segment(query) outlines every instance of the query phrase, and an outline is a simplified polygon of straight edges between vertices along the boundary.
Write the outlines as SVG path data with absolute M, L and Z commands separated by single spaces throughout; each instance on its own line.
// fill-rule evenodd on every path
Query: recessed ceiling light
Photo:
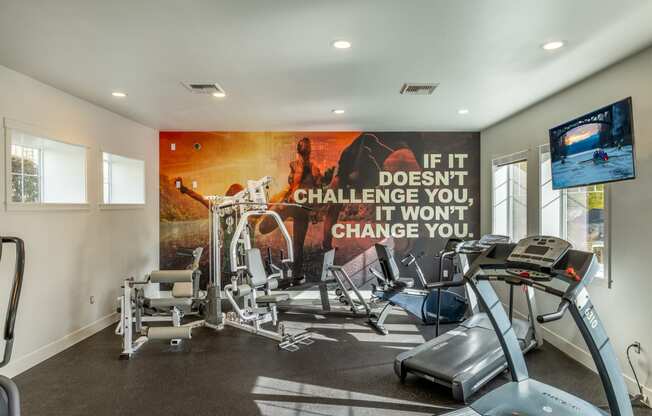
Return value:
M 465 108 L 463 108 L 458 110 L 458 114 L 463 115 L 465 115 L 469 113 L 469 110 Z
M 345 110 L 343 109 L 333 109 L 332 112 L 334 114 L 340 115 L 345 113 Z
M 352 45 L 351 42 L 350 42 L 346 40 L 336 40 L 332 42 L 332 46 L 337 49 L 347 49 L 351 48 Z
M 558 49 L 562 48 L 565 44 L 565 42 L 561 41 L 552 41 L 546 43 L 542 45 L 542 48 L 549 51 Z
M 220 91 L 212 93 L 212 96 L 218 98 L 223 98 L 227 95 L 223 92 Z
M 127 94 L 123 92 L 115 91 L 116 92 L 112 92 L 112 96 L 120 98 L 123 98 L 127 96 Z

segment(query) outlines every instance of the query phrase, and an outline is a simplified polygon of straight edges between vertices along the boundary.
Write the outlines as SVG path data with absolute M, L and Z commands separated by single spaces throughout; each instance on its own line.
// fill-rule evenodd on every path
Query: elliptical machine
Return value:
M 411 278 L 404 278 L 399 275 L 399 269 L 392 251 L 387 245 L 377 244 L 375 246 L 382 273 L 370 268 L 370 272 L 375 276 L 378 284 L 373 287 L 372 293 L 375 299 L 387 302 L 380 313 L 370 315 L 369 324 L 382 335 L 387 335 L 389 331 L 385 328 L 384 323 L 392 307 L 397 306 L 421 320 L 423 324 L 427 325 L 458 322 L 464 318 L 464 312 L 467 307 L 466 299 L 461 295 L 439 288 L 431 289 L 417 261 L 423 254 L 416 256 L 410 252 L 400 261 L 405 267 L 414 266 L 417 274 L 417 280 L 421 288 L 417 289 L 413 288 L 415 281 Z
M 23 279 L 25 258 L 24 243 L 22 239 L 15 237 L 1 237 L 0 252 L 0 260 L 2 256 L 2 246 L 6 243 L 14 244 L 16 248 L 16 262 L 13 283 L 8 304 L 4 330 L 5 349 L 0 364 L 0 368 L 6 366 L 10 361 L 13 349 L 14 329 Z M 18 388 L 12 380 L 6 377 L 0 375 L 0 416 L 20 416 L 20 404 Z

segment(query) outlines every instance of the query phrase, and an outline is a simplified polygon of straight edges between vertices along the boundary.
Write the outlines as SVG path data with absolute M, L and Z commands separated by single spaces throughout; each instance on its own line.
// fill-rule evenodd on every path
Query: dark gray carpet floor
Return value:
M 294 353 L 279 351 L 272 341 L 228 327 L 219 333 L 203 328 L 195 331 L 192 340 L 175 349 L 161 342 L 150 342 L 130 361 L 119 361 L 120 339 L 108 328 L 22 374 L 15 379 L 21 390 L 23 416 L 130 415 L 182 416 L 245 415 L 394 415 L 398 416 L 439 414 L 461 405 L 452 401 L 447 390 L 412 376 L 402 385 L 392 370 L 393 358 L 404 348 L 415 346 L 420 338 L 429 339 L 434 335 L 434 327 L 416 327 L 416 321 L 407 316 L 391 315 L 387 323 L 397 324 L 389 337 L 377 335 L 364 325 L 364 320 L 333 316 L 318 320 L 312 315 L 284 314 L 289 327 L 312 326 L 319 338 L 314 344 Z M 604 404 L 605 400 L 598 377 L 547 343 L 543 348 L 528 355 L 528 363 L 532 377 L 566 390 L 596 404 Z M 507 375 L 502 375 L 479 394 L 489 391 L 507 380 Z M 652 411 L 637 409 L 636 415 L 652 415 Z

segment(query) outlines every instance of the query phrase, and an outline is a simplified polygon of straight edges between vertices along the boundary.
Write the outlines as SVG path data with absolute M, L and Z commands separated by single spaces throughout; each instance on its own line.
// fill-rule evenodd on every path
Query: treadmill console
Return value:
M 508 272 L 517 275 L 534 279 L 539 279 L 548 280 L 552 276 L 545 270 L 550 270 L 566 253 L 571 248 L 571 244 L 564 240 L 557 237 L 545 236 L 532 236 L 520 240 L 507 258 L 508 268 Z

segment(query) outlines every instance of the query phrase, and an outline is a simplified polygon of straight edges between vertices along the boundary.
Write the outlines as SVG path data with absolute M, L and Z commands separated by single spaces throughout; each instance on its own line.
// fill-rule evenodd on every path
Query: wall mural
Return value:
M 281 215 L 293 239 L 295 256 L 293 275 L 306 275 L 309 280 L 319 277 L 324 250 L 336 247 L 336 264 L 346 264 L 372 248 L 374 243 L 390 239 L 398 252 L 426 253 L 421 262 L 426 272 L 431 270 L 432 257 L 448 237 L 477 238 L 480 228 L 480 143 L 478 133 L 400 132 L 160 132 L 160 268 L 183 268 L 188 259 L 177 255 L 179 249 L 207 246 L 209 238 L 207 202 L 202 197 L 237 192 L 247 180 L 270 176 L 275 179 L 268 193 L 271 202 L 293 202 L 307 205 L 311 210 L 278 205 L 274 209 Z M 264 220 L 254 223 L 255 245 L 264 249 L 282 250 L 283 241 L 273 222 Z M 207 249 L 202 259 L 203 283 L 208 278 Z

